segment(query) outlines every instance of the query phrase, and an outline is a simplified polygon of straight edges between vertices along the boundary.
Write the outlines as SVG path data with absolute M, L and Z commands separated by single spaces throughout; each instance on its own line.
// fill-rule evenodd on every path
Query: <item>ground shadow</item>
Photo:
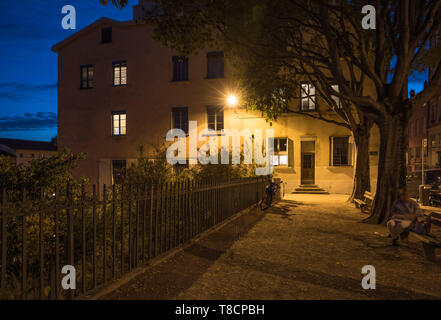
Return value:
M 237 218 L 192 244 L 180 252 L 155 266 L 149 267 L 145 272 L 121 287 L 103 297 L 102 299 L 132 299 L 139 300 L 174 299 L 183 291 L 192 286 L 195 281 L 206 272 L 208 268 L 238 240 L 243 236 L 248 233 L 251 228 L 264 217 L 265 213 L 255 207 L 251 211 Z

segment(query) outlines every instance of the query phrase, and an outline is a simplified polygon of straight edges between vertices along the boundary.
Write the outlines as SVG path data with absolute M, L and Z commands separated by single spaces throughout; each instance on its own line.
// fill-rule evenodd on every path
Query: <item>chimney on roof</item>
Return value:
M 154 4 L 151 0 L 139 0 L 139 4 L 134 6 L 133 7 L 133 20 L 136 21 L 142 19 L 142 18 L 144 15 L 144 10 L 147 9 L 151 8 L 155 5 Z

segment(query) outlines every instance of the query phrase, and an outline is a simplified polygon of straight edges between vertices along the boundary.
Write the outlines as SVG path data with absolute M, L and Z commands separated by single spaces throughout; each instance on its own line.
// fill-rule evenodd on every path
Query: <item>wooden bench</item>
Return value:
M 374 199 L 374 195 L 370 192 L 366 191 L 364 194 L 364 200 L 358 199 L 354 199 L 354 203 L 356 208 L 360 208 L 362 211 L 363 212 L 370 212 L 371 210 Z
M 437 248 L 441 248 L 441 238 L 430 235 L 424 235 L 413 232 L 417 239 L 418 238 L 422 243 L 424 252 L 426 259 L 432 261 L 436 261 L 436 258 L 435 251 Z M 431 212 L 427 215 L 430 219 L 430 221 L 432 225 L 436 225 L 441 227 L 441 213 Z

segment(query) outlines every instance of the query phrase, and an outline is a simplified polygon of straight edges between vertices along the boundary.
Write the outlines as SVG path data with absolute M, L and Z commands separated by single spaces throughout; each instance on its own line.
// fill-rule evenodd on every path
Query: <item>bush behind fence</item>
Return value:
M 17 191 L 5 190 L 1 191 L 0 228 L 1 254 L 0 299 L 68 299 L 85 294 L 118 278 L 159 255 L 179 246 L 237 213 L 255 204 L 263 197 L 268 178 L 259 177 L 219 183 L 212 181 L 193 181 L 114 185 L 97 190 L 97 186 L 74 186 L 67 184 L 50 192 L 28 195 L 25 190 L 18 192 L 20 200 L 17 201 Z M 61 270 L 63 265 L 73 265 L 76 270 L 76 290 L 62 290 L 61 285 Z

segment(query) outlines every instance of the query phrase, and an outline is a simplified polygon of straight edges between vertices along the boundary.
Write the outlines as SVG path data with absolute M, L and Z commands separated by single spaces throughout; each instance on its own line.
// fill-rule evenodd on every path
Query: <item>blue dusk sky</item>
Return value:
M 0 58 L 4 65 L 0 70 L 0 137 L 48 141 L 57 134 L 57 54 L 51 51 L 51 47 L 55 44 L 102 17 L 107 17 L 121 21 L 130 20 L 132 16 L 132 6 L 137 4 L 139 0 L 130 0 L 128 6 L 121 10 L 110 4 L 105 6 L 99 4 L 99 0 L 30 0 L 8 1 L 2 0 L 0 4 Z M 64 5 L 73 5 L 76 10 L 76 30 L 64 30 L 60 24 L 64 16 L 61 11 Z
M 6 1 L 2 0 L 0 4 L 0 60 L 4 62 L 0 72 L 0 137 L 48 141 L 57 135 L 57 55 L 50 50 L 53 45 L 102 17 L 107 17 L 123 21 L 132 19 L 132 6 L 137 4 L 139 0 L 130 0 L 128 6 L 121 10 L 111 5 L 104 6 L 99 4 L 99 0 L 32 0 Z M 73 5 L 76 10 L 76 30 L 64 30 L 61 25 L 63 15 L 60 10 L 66 5 Z M 414 89 L 417 93 L 422 89 L 423 83 L 427 78 L 427 74 L 423 73 L 410 78 L 409 89 Z

